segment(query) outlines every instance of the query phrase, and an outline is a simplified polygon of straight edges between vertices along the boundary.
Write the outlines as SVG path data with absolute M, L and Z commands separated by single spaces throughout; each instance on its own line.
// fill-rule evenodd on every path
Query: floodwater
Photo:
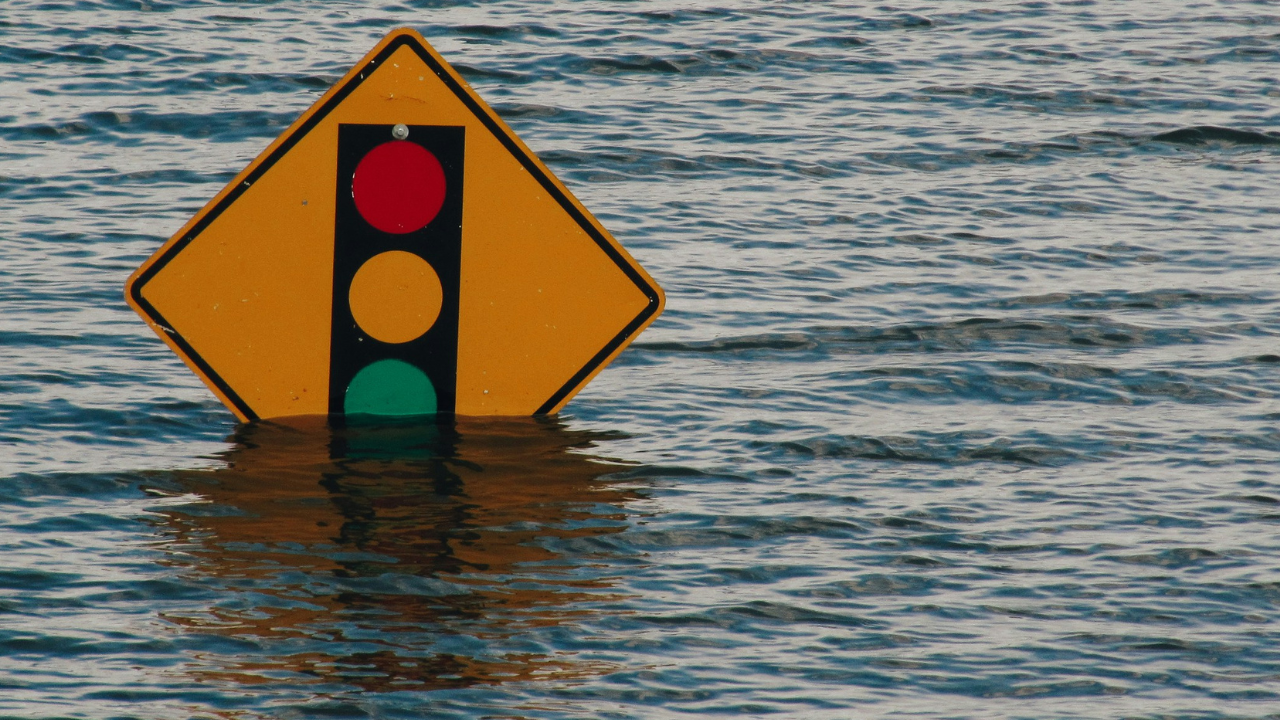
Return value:
M 0 716 L 32 718 L 680 718 L 701 716 L 999 718 L 1275 718 L 1280 711 L 1280 193 L 1280 7 L 1246 2 L 772 3 L 5 0 L 0 18 Z M 667 312 L 556 418 L 332 430 L 315 421 L 240 426 L 123 303 L 124 278 L 387 32 L 417 27 L 667 289 Z

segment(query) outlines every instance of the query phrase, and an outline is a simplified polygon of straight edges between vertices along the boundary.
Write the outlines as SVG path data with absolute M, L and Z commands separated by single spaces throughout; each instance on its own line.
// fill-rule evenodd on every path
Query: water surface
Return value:
M 0 12 L 0 546 L 0 715 L 33 718 L 321 717 L 658 718 L 701 716 L 1007 718 L 1267 718 L 1280 709 L 1280 342 L 1276 280 L 1280 13 L 1270 3 L 711 3 L 9 1 Z M 123 279 L 392 27 L 418 28 L 668 290 L 668 311 L 557 418 L 334 430 L 309 422 L 241 426 L 123 304 Z

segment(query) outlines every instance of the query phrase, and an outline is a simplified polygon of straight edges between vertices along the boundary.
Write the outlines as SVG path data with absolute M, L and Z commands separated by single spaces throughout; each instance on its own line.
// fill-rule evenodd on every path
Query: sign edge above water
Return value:
M 474 115 L 491 131 L 648 300 L 646 307 L 536 410 L 533 415 L 554 414 L 561 409 L 662 313 L 665 307 L 665 293 L 640 265 L 444 59 L 419 32 L 403 26 L 390 32 L 339 80 L 293 122 L 155 252 L 130 275 L 125 285 L 125 301 L 241 422 L 262 419 L 175 329 L 166 323 L 163 315 L 141 294 L 146 285 L 157 274 L 262 175 L 342 102 L 381 62 L 404 45 L 411 48 Z

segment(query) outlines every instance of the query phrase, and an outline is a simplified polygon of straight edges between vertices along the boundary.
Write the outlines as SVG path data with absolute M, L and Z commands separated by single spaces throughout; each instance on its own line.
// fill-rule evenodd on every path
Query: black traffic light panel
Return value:
M 464 127 L 345 124 L 339 125 L 330 373 L 329 413 L 336 415 L 406 416 L 452 413 L 455 409 L 464 144 Z

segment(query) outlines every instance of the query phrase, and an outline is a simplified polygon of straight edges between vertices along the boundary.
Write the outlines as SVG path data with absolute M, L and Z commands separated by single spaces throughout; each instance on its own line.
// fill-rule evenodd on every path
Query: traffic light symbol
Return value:
M 335 226 L 333 306 L 330 360 L 330 414 L 405 416 L 454 412 L 456 398 L 464 127 L 344 124 L 339 126 Z

